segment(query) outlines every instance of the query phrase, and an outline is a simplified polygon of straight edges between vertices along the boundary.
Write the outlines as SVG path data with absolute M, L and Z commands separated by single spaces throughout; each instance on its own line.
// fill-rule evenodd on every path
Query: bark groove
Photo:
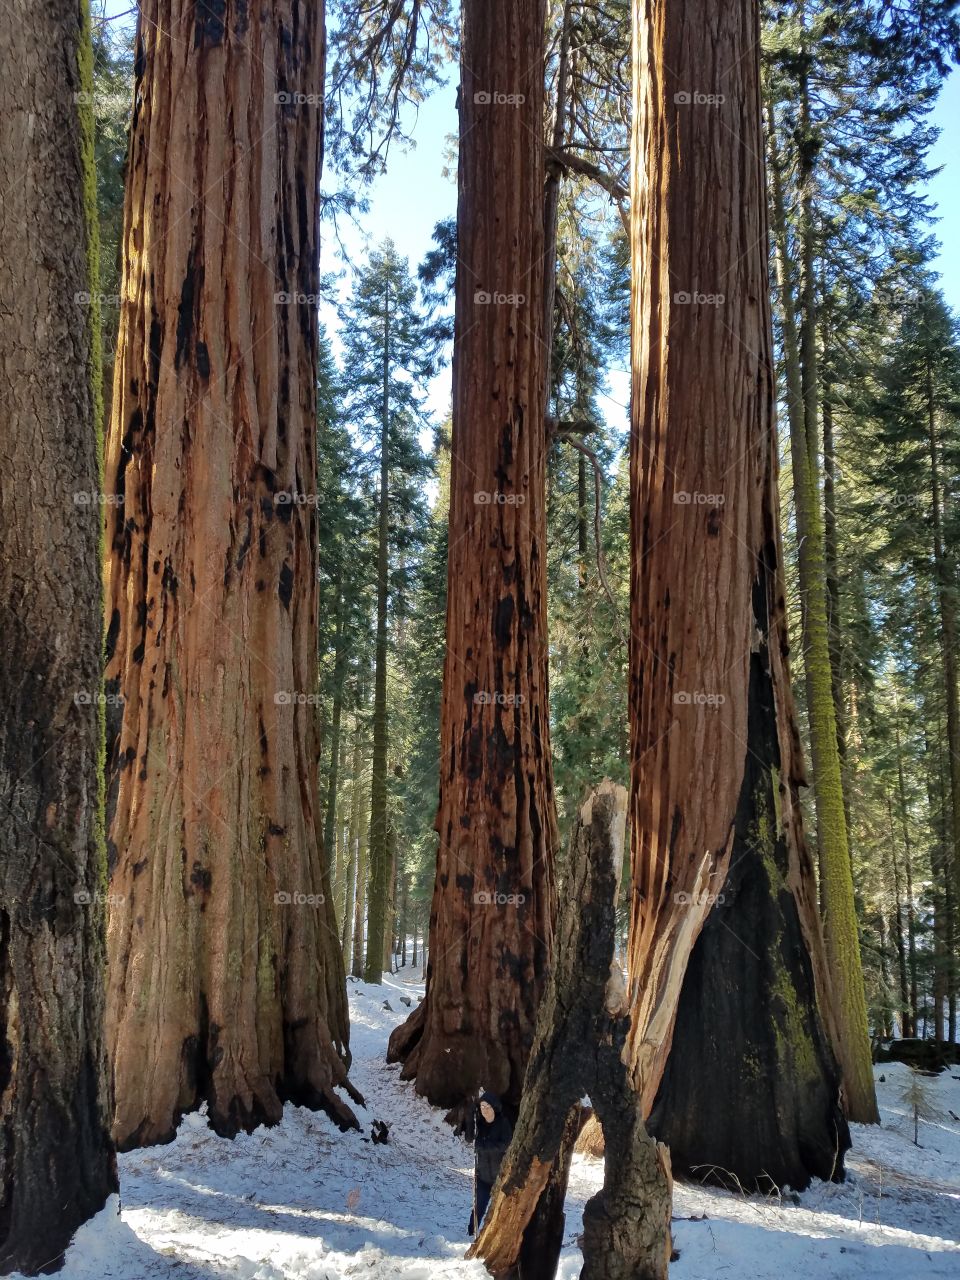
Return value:
M 259 8 L 231 0 L 204 24 L 186 0 L 147 0 L 140 12 L 125 212 L 123 298 L 107 459 L 107 482 L 118 501 L 108 522 L 107 689 L 118 710 L 108 733 L 112 886 L 123 900 L 109 918 L 109 1035 L 116 1080 L 115 1135 L 123 1147 L 170 1139 L 182 1112 L 207 1100 L 212 1126 L 224 1134 L 279 1119 L 284 1099 L 325 1108 L 343 1125 L 356 1122 L 333 1088 L 346 1083 L 347 1018 L 344 974 L 320 827 L 313 706 L 316 678 L 315 412 L 317 344 L 318 185 L 322 153 L 324 6 L 274 0 Z

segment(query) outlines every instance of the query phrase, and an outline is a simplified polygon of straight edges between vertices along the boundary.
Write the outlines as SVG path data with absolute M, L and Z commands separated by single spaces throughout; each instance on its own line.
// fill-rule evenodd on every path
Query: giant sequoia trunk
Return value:
M 805 1188 L 813 1177 L 840 1180 L 850 1137 L 840 1102 L 840 1073 L 819 1013 L 816 971 L 810 955 L 823 959 L 813 870 L 800 827 L 798 755 L 783 755 L 790 745 L 777 731 L 778 717 L 793 725 L 788 682 L 782 665 L 769 660 L 783 638 L 783 614 L 766 627 L 772 643 L 752 655 L 744 780 L 735 821 L 733 856 L 723 891 L 695 945 L 683 985 L 670 1055 L 648 1128 L 670 1147 L 674 1172 L 768 1192 L 780 1187 Z M 761 619 L 768 602 L 757 596 Z M 794 820 L 784 825 L 784 812 Z
M 539 0 L 465 0 L 461 73 L 458 239 L 446 651 L 442 703 L 438 863 L 431 919 L 426 998 L 390 1041 L 390 1058 L 405 1059 L 405 1072 L 434 1103 L 453 1105 L 483 1085 L 517 1102 L 549 956 L 554 902 L 555 810 L 549 747 L 545 597 L 543 278 L 543 76 L 544 4 Z
M 755 974 L 761 1011 L 780 1001 L 775 1021 L 764 1016 L 762 1052 L 781 1034 L 780 1060 L 813 1082 L 815 1097 L 801 1105 L 821 1140 L 833 1107 L 830 1053 L 819 1027 L 813 995 L 817 940 L 796 795 L 801 765 L 785 664 L 784 604 L 776 480 L 777 463 L 759 83 L 759 14 L 754 0 L 738 0 L 710 14 L 693 3 L 639 0 L 635 9 L 632 247 L 634 359 L 631 506 L 634 538 L 630 678 L 633 870 L 629 970 L 633 1020 L 628 1046 L 635 1082 L 651 1108 L 670 1048 L 684 974 L 700 929 L 733 864 L 740 916 L 757 906 L 750 932 L 773 952 Z M 765 1150 L 790 1144 L 788 1099 L 763 1132 Z M 752 960 L 748 953 L 735 961 L 740 971 Z M 742 934 L 731 946 L 754 946 Z
M 140 11 L 125 211 L 123 304 L 107 457 L 107 483 L 119 502 L 108 521 L 107 688 L 122 707 L 107 736 L 112 888 L 123 900 L 109 922 L 108 1030 L 116 1083 L 115 1136 L 124 1147 L 171 1138 L 181 1112 L 207 1101 L 211 1123 L 222 1134 L 278 1120 L 284 1099 L 327 1109 L 344 1125 L 354 1118 L 333 1090 L 345 1081 L 346 993 L 320 832 L 312 698 L 316 667 L 316 514 L 314 505 L 318 214 L 324 50 L 323 6 L 288 0 L 198 7 L 186 0 L 146 0 Z
M 110 1128 L 103 1022 L 105 862 L 100 764 L 102 755 L 99 411 L 99 332 L 97 308 L 81 303 L 97 286 L 92 110 L 75 105 L 92 90 L 88 7 L 66 0 L 35 6 L 16 4 L 0 28 L 0 149 L 8 175 L 0 201 L 0 364 L 4 377 L 0 482 L 0 708 L 0 1272 L 49 1270 L 56 1266 L 75 1229 L 103 1207 L 118 1185 Z

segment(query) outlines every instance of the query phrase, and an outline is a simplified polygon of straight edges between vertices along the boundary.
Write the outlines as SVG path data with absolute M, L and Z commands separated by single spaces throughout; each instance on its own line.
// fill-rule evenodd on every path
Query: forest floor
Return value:
M 364 1132 L 341 1135 L 325 1116 L 289 1107 L 281 1125 L 230 1141 L 216 1138 L 200 1114 L 185 1118 L 174 1143 L 120 1156 L 122 1211 L 115 1200 L 79 1232 L 60 1275 L 68 1280 L 237 1277 L 241 1280 L 344 1280 L 348 1277 L 412 1280 L 486 1280 L 481 1264 L 463 1261 L 471 1202 L 472 1152 L 384 1059 L 388 1033 L 408 1012 L 400 997 L 416 1002 L 423 989 L 411 969 L 385 979 L 382 987 L 350 982 L 352 1078 L 365 1097 Z M 920 1123 L 920 1148 L 913 1144 L 913 1120 L 900 1098 L 909 1070 L 897 1064 L 876 1068 L 882 1115 L 881 1127 L 856 1127 L 845 1184 L 816 1183 L 804 1194 L 765 1198 L 688 1185 L 676 1186 L 674 1212 L 675 1280 L 707 1280 L 728 1275 L 743 1280 L 949 1280 L 960 1274 L 960 1069 L 926 1082 L 937 1119 Z M 602 1161 L 576 1156 L 568 1198 L 560 1280 L 575 1280 L 582 1263 L 577 1243 L 583 1206 L 602 1181 Z M 370 1123 L 382 1118 L 392 1126 L 388 1145 L 370 1143 Z

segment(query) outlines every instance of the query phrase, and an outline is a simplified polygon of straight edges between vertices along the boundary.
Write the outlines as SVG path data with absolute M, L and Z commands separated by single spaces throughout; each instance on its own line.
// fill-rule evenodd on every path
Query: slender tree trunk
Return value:
M 562 169 L 558 161 L 552 160 L 547 164 L 544 191 L 543 295 L 544 326 L 543 330 L 544 360 L 547 382 L 547 404 L 552 394 L 553 358 L 557 272 L 557 244 L 559 203 Z M 563 147 L 566 129 L 569 71 L 569 50 L 571 31 L 573 0 L 565 0 L 561 21 L 551 142 L 552 151 L 556 152 Z
M 337 586 L 337 612 L 334 669 L 334 681 L 330 736 L 330 751 L 326 790 L 324 822 L 324 847 L 332 862 L 334 870 L 335 902 L 340 901 L 336 890 L 342 881 L 342 870 L 338 853 L 337 828 L 337 805 L 341 759 L 341 727 L 343 704 L 345 652 L 344 602 L 338 579 Z
M 822 410 L 824 477 L 823 495 L 824 513 L 825 579 L 828 616 L 828 640 L 831 668 L 831 684 L 837 733 L 837 745 L 843 788 L 844 810 L 847 832 L 851 832 L 849 771 L 847 760 L 847 729 L 842 674 L 842 625 L 840 605 L 838 536 L 836 512 L 836 468 L 832 386 L 825 379 Z M 826 323 L 824 328 L 827 341 Z
M 555 896 L 554 867 L 557 833 L 550 753 L 545 594 L 545 375 L 543 340 L 543 77 L 544 4 L 538 0 L 465 0 L 461 67 L 458 248 L 446 647 L 442 702 L 438 864 L 431 917 L 426 999 L 391 1038 L 389 1058 L 405 1060 L 404 1075 L 417 1077 L 417 1090 L 436 1104 L 459 1104 L 482 1084 L 514 1103 L 519 1099 L 538 1004 L 550 959 Z
M 806 261 L 803 333 L 798 335 L 781 168 L 777 147 L 776 122 L 772 108 L 768 108 L 774 224 L 782 308 L 788 418 L 790 429 L 797 534 L 805 676 L 812 755 L 820 871 L 820 889 L 827 957 L 837 1014 L 836 1046 L 843 1073 L 846 1109 L 851 1119 L 872 1123 L 878 1121 L 846 821 L 830 662 L 824 538 L 820 504 L 816 417 L 815 313 L 811 313 L 811 228 L 803 245 Z
M 888 799 L 888 813 L 890 833 L 890 845 L 894 892 L 894 908 L 892 924 L 897 955 L 901 1022 L 901 1036 L 909 1037 L 914 1034 L 912 1021 L 906 944 L 904 933 L 904 910 L 902 892 L 902 882 L 896 848 L 896 837 L 892 802 Z
M 897 756 L 899 817 L 904 846 L 904 863 L 906 887 L 910 999 L 909 1003 L 911 1034 L 916 1036 L 919 1019 L 917 972 L 916 917 L 913 889 L 912 850 L 903 764 L 903 755 L 898 702 L 895 706 L 895 736 Z
M 946 801 L 941 757 L 942 723 L 936 725 L 936 738 L 930 725 L 924 724 L 926 765 L 925 772 L 934 839 L 930 852 L 933 908 L 933 951 L 932 994 L 934 1040 L 944 1040 L 943 1016 L 948 996 L 948 971 L 952 938 L 950 903 L 947 890 L 948 842 Z
M 935 567 L 937 584 L 947 741 L 947 774 L 952 845 L 944 870 L 951 904 L 948 987 L 950 1010 L 950 1039 L 954 1038 L 956 1013 L 955 999 L 957 958 L 953 946 L 958 927 L 956 905 L 960 896 L 960 684 L 958 680 L 958 636 L 955 569 L 946 555 L 943 524 L 943 507 L 940 452 L 931 365 L 927 358 L 925 383 Z
M 355 728 L 352 761 L 350 807 L 346 841 L 347 866 L 344 882 L 344 895 L 340 911 L 341 929 L 341 946 L 345 970 L 351 963 L 355 896 L 359 889 L 358 850 L 363 790 L 362 727 L 358 710 Z
M 389 558 L 390 399 L 389 392 L 390 350 L 390 300 L 388 283 L 385 297 L 382 398 L 380 445 L 380 483 L 377 574 L 377 614 L 375 652 L 372 777 L 371 790 L 367 944 L 364 977 L 367 982 L 381 982 L 384 946 L 383 941 L 386 928 L 389 868 L 387 770 L 388 733 L 386 684 L 387 678 L 387 621 Z
M 325 1108 L 342 1126 L 357 1122 L 333 1090 L 346 1082 L 347 1011 L 345 985 L 319 824 L 315 728 L 309 700 L 316 672 L 316 510 L 301 491 L 316 474 L 317 255 L 322 111 L 290 102 L 291 93 L 323 99 L 324 8 L 280 0 L 199 10 L 186 0 L 147 0 L 140 8 L 125 209 L 123 299 L 106 467 L 109 494 L 107 542 L 107 693 L 119 709 L 108 729 L 108 810 L 114 907 L 109 918 L 108 1034 L 116 1086 L 115 1137 L 123 1148 L 170 1139 L 183 1112 L 207 1102 L 210 1122 L 223 1135 L 280 1119 L 283 1100 Z
M 352 948 L 352 976 L 359 979 L 363 976 L 363 966 L 369 858 L 368 858 L 369 810 L 362 808 L 357 844 L 357 865 Z
M 88 300 L 98 289 L 90 31 L 88 5 L 56 0 L 41 6 L 16 4 L 0 28 L 0 148 L 7 176 L 0 200 L 0 343 L 4 408 L 0 471 L 0 707 L 0 1149 L 0 1273 L 55 1270 L 76 1228 L 99 1211 L 118 1187 L 115 1155 L 109 1133 L 110 1101 L 104 1038 L 104 935 L 106 872 L 103 824 L 102 759 L 100 369 L 99 308 Z
M 394 942 L 396 927 L 397 873 L 397 859 L 396 828 L 391 820 L 388 824 L 388 840 L 387 844 L 388 860 L 388 875 L 387 880 L 388 890 L 385 903 L 383 941 L 383 967 L 388 973 L 393 971 Z
M 399 929 L 400 937 L 400 958 L 401 966 L 405 967 L 407 963 L 407 938 L 409 927 L 409 886 L 410 878 L 409 873 L 404 873 L 402 880 L 402 892 Z

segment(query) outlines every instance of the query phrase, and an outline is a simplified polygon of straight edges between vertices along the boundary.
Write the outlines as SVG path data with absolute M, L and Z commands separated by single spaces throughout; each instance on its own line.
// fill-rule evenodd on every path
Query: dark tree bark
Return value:
M 777 731 L 778 707 L 767 656 L 762 649 L 752 656 L 745 775 L 736 817 L 733 856 L 721 899 L 714 907 L 693 950 L 682 989 L 671 1053 L 649 1123 L 649 1130 L 669 1146 L 674 1171 L 704 1180 L 768 1192 L 777 1187 L 805 1188 L 813 1177 L 840 1181 L 850 1136 L 840 1103 L 840 1074 L 818 1011 L 817 987 L 802 915 L 806 910 L 808 930 L 818 926 L 811 868 L 789 829 L 781 826 L 778 778 L 791 790 L 790 807 L 799 818 L 795 779 L 784 771 Z M 807 897 L 797 893 L 801 879 L 811 888 Z
M 15 4 L 0 25 L 0 149 L 6 172 L 0 199 L 0 367 L 3 373 L 0 449 L 0 856 L 0 1272 L 36 1273 L 56 1268 L 73 1234 L 118 1188 L 115 1154 L 109 1133 L 110 1105 L 103 1025 L 106 885 L 101 772 L 103 739 L 99 314 L 88 298 L 98 290 L 90 32 L 87 5 L 53 0 L 45 5 Z
M 115 1135 L 124 1148 L 171 1138 L 182 1113 L 207 1101 L 211 1124 L 224 1135 L 279 1119 L 284 1100 L 327 1109 L 341 1125 L 357 1123 L 334 1089 L 344 1085 L 348 1030 L 345 983 L 320 828 L 315 727 L 309 696 L 316 688 L 316 510 L 308 491 L 316 475 L 317 279 L 324 50 L 324 5 L 272 0 L 257 8 L 235 0 L 201 9 L 187 0 L 145 0 L 140 9 L 125 210 L 123 300 L 107 458 L 107 485 L 124 505 L 108 508 L 107 687 L 121 708 L 107 735 L 112 887 L 124 900 L 109 920 L 108 1032 L 116 1085 Z
M 550 755 L 545 598 L 545 370 L 543 346 L 543 77 L 544 5 L 542 0 L 465 0 L 461 67 L 458 246 L 446 651 L 442 701 L 438 863 L 431 916 L 426 998 L 390 1039 L 389 1059 L 404 1061 L 404 1072 L 433 1103 L 452 1106 L 472 1095 L 481 1083 L 517 1103 L 551 950 L 556 822 Z
M 480 1257 L 496 1277 L 522 1275 L 525 1280 L 550 1280 L 555 1272 L 563 1235 L 562 1203 L 567 1180 L 550 1179 L 555 1164 L 573 1149 L 581 1096 L 589 1093 L 606 1138 L 605 1185 L 585 1206 L 582 1280 L 659 1280 L 667 1274 L 670 1252 L 671 1179 L 667 1154 L 644 1132 L 641 1096 L 635 1091 L 622 1053 L 629 1025 L 623 978 L 614 961 L 617 897 L 622 864 L 627 795 L 624 789 L 606 780 L 581 804 L 571 842 L 567 876 L 557 926 L 555 960 L 541 1004 L 515 1134 L 504 1160 L 481 1233 L 467 1255 Z M 541 1222 L 552 1218 L 552 1234 L 536 1236 L 527 1229 L 539 1205 Z M 554 1200 L 545 1214 L 542 1196 L 549 1183 Z M 526 1258 L 521 1251 L 521 1241 L 529 1247 Z M 540 1248 L 529 1248 L 535 1238 Z

